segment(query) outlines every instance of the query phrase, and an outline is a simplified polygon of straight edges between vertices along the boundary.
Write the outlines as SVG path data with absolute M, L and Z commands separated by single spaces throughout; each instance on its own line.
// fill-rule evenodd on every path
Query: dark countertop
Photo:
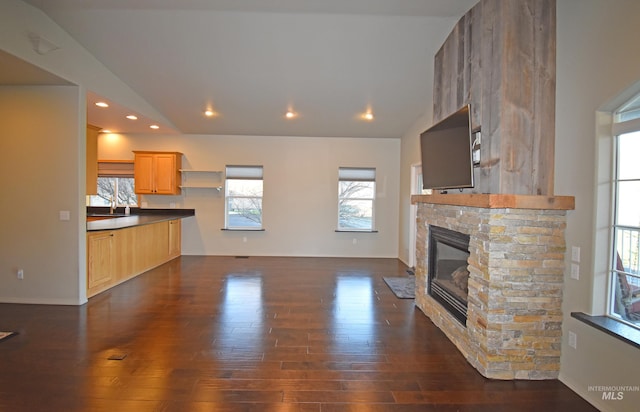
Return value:
M 114 230 L 156 223 L 169 220 L 186 218 L 195 215 L 195 209 L 149 209 L 131 208 L 131 214 L 125 217 L 123 208 L 119 208 L 110 216 L 108 207 L 87 207 L 87 217 L 106 217 L 108 218 L 92 221 L 87 221 L 87 232 L 109 230 Z

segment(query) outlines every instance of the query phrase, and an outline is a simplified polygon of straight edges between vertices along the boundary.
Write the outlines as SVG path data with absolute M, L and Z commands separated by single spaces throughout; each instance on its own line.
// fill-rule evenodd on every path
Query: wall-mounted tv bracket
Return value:
M 477 128 L 472 131 L 472 136 L 473 140 L 471 149 L 472 151 L 472 159 L 474 167 L 478 167 L 480 164 L 480 158 L 481 136 L 481 129 Z

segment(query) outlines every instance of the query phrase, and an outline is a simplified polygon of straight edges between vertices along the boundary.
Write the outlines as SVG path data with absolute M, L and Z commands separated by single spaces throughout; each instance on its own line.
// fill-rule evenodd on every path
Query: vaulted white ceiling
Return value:
M 478 0 L 46 0 L 25 0 L 46 13 L 116 75 L 168 119 L 178 131 L 188 134 L 224 134 L 338 137 L 399 137 L 431 106 L 433 57 L 456 22 Z M 102 127 L 121 132 L 131 131 L 132 123 L 120 115 L 95 119 L 89 120 Z M 285 119 L 287 109 L 296 112 L 297 118 Z M 369 110 L 374 120 L 365 120 L 360 116 Z M 202 113 L 208 108 L 216 113 L 208 118 Z

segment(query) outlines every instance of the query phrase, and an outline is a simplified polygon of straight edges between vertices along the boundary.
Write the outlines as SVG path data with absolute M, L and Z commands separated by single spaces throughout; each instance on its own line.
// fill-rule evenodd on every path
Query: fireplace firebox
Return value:
M 469 275 L 468 266 L 469 250 L 469 235 L 441 227 L 429 225 L 428 276 L 428 294 L 439 303 L 466 328 L 467 312 L 468 281 Z

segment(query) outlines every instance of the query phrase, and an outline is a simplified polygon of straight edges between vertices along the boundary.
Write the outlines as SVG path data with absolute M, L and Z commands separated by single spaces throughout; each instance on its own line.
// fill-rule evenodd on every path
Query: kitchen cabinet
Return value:
M 158 262 L 164 262 L 170 259 L 168 254 L 169 244 L 169 235 L 168 222 L 164 221 L 155 224 L 136 227 L 137 241 L 137 250 L 135 258 L 137 271 L 142 272 L 158 265 Z
M 87 297 L 93 296 L 110 288 L 171 260 L 181 255 L 181 224 L 180 219 L 176 219 L 115 230 L 95 231 L 87 232 Z
M 111 283 L 113 279 L 115 266 L 114 231 L 104 231 L 91 233 L 87 235 L 87 248 L 88 252 L 87 261 L 88 266 L 87 271 L 87 291 L 88 295 L 103 289 L 107 285 Z
M 102 128 L 92 125 L 87 125 L 86 130 L 86 195 L 97 195 L 98 166 L 97 151 L 97 145 L 98 135 Z
M 137 261 L 136 256 L 139 252 L 138 247 L 138 230 L 127 230 L 114 230 L 115 253 L 114 265 L 116 269 L 112 284 L 109 287 L 127 280 L 134 276 L 134 274 L 142 272 L 144 268 L 137 266 Z
M 181 181 L 181 173 L 182 153 L 176 152 L 162 152 L 140 151 L 134 151 L 134 165 L 135 193 L 140 194 L 177 195 L 181 193 L 180 185 Z
M 181 220 L 177 219 L 168 222 L 169 226 L 168 231 L 168 240 L 169 248 L 168 252 L 170 258 L 180 256 L 181 252 Z

